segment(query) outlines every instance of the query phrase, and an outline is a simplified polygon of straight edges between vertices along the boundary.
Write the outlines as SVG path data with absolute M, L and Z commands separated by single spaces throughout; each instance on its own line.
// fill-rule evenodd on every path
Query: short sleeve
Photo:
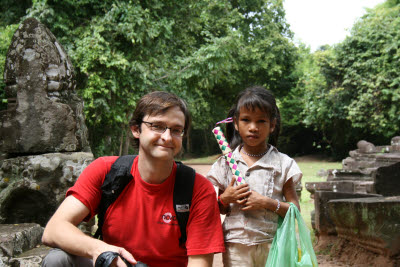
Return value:
M 215 195 L 215 191 L 211 183 L 206 178 L 199 174 L 196 174 L 196 178 L 195 183 L 192 200 L 192 206 L 190 210 L 190 216 L 187 228 L 187 240 L 186 245 L 187 251 L 187 255 L 197 255 L 224 252 L 224 242 L 221 222 L 219 210 Z
M 229 179 L 227 179 L 227 178 L 229 171 L 229 167 L 226 163 L 225 159 L 222 155 L 212 166 L 208 173 L 207 174 L 206 178 L 216 187 L 222 191 L 226 191 L 225 190 L 228 186 Z
M 301 182 L 302 174 L 302 173 L 298 165 L 294 159 L 290 158 L 289 158 L 290 160 L 289 161 L 285 183 L 291 178 L 293 179 L 294 186 Z
M 90 214 L 85 219 L 85 222 L 97 214 L 97 208 L 99 204 L 101 197 L 101 186 L 104 180 L 106 175 L 110 170 L 113 163 L 118 157 L 100 157 L 87 166 L 83 171 L 74 185 L 67 191 L 66 196 L 72 195 L 80 201 L 90 210 Z

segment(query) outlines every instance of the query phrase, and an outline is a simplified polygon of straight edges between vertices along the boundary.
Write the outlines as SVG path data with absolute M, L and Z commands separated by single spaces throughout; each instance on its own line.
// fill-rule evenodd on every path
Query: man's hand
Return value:
M 127 261 L 133 265 L 137 263 L 132 254 L 123 248 L 106 244 L 107 243 L 102 242 L 102 245 L 97 248 L 94 255 L 93 256 L 93 263 L 95 264 L 96 261 L 99 256 L 104 252 L 110 251 L 115 252 L 124 257 Z M 120 257 L 116 257 L 110 266 L 115 267 L 124 267 L 128 266 L 125 263 Z
M 234 187 L 234 184 L 236 180 L 234 176 L 232 176 L 232 179 L 229 186 L 226 189 L 220 196 L 222 202 L 227 205 L 227 204 L 232 203 L 244 204 L 246 201 L 246 197 L 248 197 L 251 193 L 249 190 L 249 186 L 248 184 L 244 184 Z

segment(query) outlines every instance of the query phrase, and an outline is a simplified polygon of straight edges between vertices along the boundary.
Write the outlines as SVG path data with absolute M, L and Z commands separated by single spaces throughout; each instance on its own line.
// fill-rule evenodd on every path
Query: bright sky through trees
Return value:
M 299 40 L 310 46 L 311 50 L 315 51 L 319 46 L 327 44 L 332 45 L 343 41 L 356 20 L 366 13 L 365 8 L 374 8 L 377 4 L 385 2 L 382 0 L 284 0 L 284 5 L 286 12 L 286 17 L 291 29 L 295 34 L 295 40 Z

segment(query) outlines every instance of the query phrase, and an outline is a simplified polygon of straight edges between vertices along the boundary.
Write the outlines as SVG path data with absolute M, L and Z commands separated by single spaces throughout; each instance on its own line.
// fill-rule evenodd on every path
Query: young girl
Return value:
M 289 207 L 284 201 L 294 203 L 299 209 L 299 201 L 294 186 L 301 181 L 302 173 L 294 160 L 277 150 L 276 145 L 280 129 L 280 114 L 274 97 L 269 91 L 262 87 L 252 87 L 243 91 L 238 95 L 237 102 L 229 112 L 229 117 L 233 117 L 233 122 L 226 125 L 226 133 L 227 139 L 233 151 L 233 157 L 237 162 L 238 168 L 244 177 L 247 184 L 236 186 L 230 169 L 223 156 L 214 163 L 206 177 L 219 189 L 218 200 L 221 213 L 226 215 L 223 225 L 226 249 L 223 258 L 224 266 L 265 266 L 270 246 L 277 229 L 278 216 L 284 217 Z

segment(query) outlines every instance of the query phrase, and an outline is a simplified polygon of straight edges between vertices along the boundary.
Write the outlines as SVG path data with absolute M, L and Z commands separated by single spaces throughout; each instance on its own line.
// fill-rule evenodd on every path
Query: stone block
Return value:
M 357 159 L 350 157 L 345 158 L 347 159 L 342 160 L 342 165 L 344 170 L 352 170 L 359 171 L 373 167 L 375 167 L 376 161 L 376 159 L 374 158 L 363 158 Z
M 354 189 L 353 193 L 368 194 L 373 194 L 377 193 L 375 191 L 374 182 L 372 181 L 353 181 Z
M 371 171 L 373 170 L 366 171 L 354 170 L 334 169 L 330 169 L 332 170 L 328 170 L 328 174 L 327 181 L 344 180 L 366 180 L 364 181 L 372 180 Z
M 311 198 L 314 198 L 314 193 L 317 191 L 324 191 L 341 192 L 345 192 L 350 193 L 354 192 L 354 183 L 351 181 L 328 181 L 326 182 L 309 182 L 305 183 L 305 186 L 307 190 L 311 193 Z
M 400 162 L 400 152 L 395 152 L 397 153 L 390 153 L 378 154 L 376 157 L 376 167 L 382 167 L 391 165 L 395 163 Z
M 383 195 L 384 196 L 400 196 L 400 162 L 393 164 L 386 167 L 382 167 L 378 168 L 374 176 L 375 191 L 379 194 Z
M 367 194 L 351 193 L 323 191 L 316 191 L 314 195 L 315 215 L 315 229 L 318 234 L 323 235 L 335 235 L 336 233 L 335 225 L 330 216 L 328 206 L 328 202 L 332 200 L 339 199 L 361 198 L 366 197 L 375 197 L 379 195 L 373 194 Z
M 334 224 L 339 237 L 346 239 L 373 252 L 381 254 L 385 256 L 392 257 L 400 254 L 400 196 L 394 196 L 390 197 L 373 197 L 363 198 L 341 199 L 331 199 L 328 203 L 329 216 Z
M 41 243 L 41 238 L 43 233 L 43 229 L 40 225 L 31 223 L 22 224 L 0 224 L 0 256 L 11 257 L 22 253 L 27 250 L 31 249 L 35 247 Z

